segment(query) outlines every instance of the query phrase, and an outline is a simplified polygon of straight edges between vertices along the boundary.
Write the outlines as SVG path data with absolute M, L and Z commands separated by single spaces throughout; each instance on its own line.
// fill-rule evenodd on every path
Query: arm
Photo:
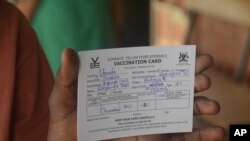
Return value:
M 13 106 L 13 125 L 14 123 L 12 136 L 14 139 L 14 141 L 46 141 L 47 134 L 48 130 L 49 114 L 48 103 L 49 96 L 51 92 L 53 83 L 53 77 L 46 59 L 38 43 L 32 42 L 37 39 L 32 38 L 33 34 L 29 36 L 25 36 L 25 33 L 22 37 L 27 37 L 30 39 L 20 39 L 21 44 L 22 44 L 26 47 L 30 45 L 26 45 L 28 40 L 31 47 L 32 46 L 35 48 L 28 48 L 31 49 L 26 51 L 20 52 L 18 60 L 20 60 L 17 65 L 16 69 L 15 86 L 16 84 Z
M 21 13 L 13 5 L 9 4 L 4 0 L 0 0 L 0 67 L 1 65 L 0 74 L 0 141 L 46 141 L 48 128 L 49 116 L 48 100 L 53 84 L 53 77 L 46 59 L 44 55 L 33 30 L 30 25 Z
M 36 9 L 39 2 L 39 0 L 16 0 L 16 5 L 18 8 L 18 9 L 22 11 L 22 12 L 28 20 L 29 21 L 33 20 L 32 19 L 32 17 Z

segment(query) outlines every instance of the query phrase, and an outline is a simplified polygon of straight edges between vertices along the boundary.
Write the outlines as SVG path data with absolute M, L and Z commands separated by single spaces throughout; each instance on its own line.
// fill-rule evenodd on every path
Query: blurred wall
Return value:
M 215 65 L 226 73 L 229 73 L 231 77 L 233 77 L 238 66 L 240 61 L 242 49 L 245 47 L 247 36 L 248 29 L 245 27 L 240 26 L 218 19 L 203 15 L 199 15 L 196 20 L 194 24 L 194 29 L 193 29 L 190 43 L 197 44 L 199 53 L 206 53 L 210 54 L 214 57 L 215 61 Z M 248 65 L 247 63 L 248 68 L 246 71 L 246 77 L 250 78 L 250 61 L 248 61 Z
M 246 45 L 247 40 L 250 26 L 248 27 L 238 24 L 227 21 L 223 17 L 219 18 L 215 16 L 209 16 L 200 12 L 196 12 L 197 16 L 193 23 L 193 27 L 191 31 L 191 35 L 187 43 L 190 44 L 197 44 L 197 49 L 199 54 L 203 54 L 206 53 L 212 55 L 215 61 L 215 65 L 218 69 L 227 74 L 232 78 L 235 78 L 235 74 L 239 66 L 242 55 L 242 52 Z M 157 1 L 162 3 L 166 3 L 180 7 L 185 10 L 185 4 L 184 4 L 186 0 L 150 0 L 156 2 Z M 243 81 L 250 83 L 250 57 L 248 57 L 245 71 L 243 75 Z M 238 9 L 228 9 L 231 13 Z M 244 18 L 249 18 L 250 14 L 249 12 L 249 16 Z M 186 12 L 190 12 L 187 9 Z M 239 4 L 238 7 L 239 9 Z M 212 8 L 214 7 L 209 7 Z
M 141 46 L 145 46 L 149 45 L 149 0 L 113 0 L 112 2 L 113 8 L 113 12 L 116 29 L 117 45 L 119 47 L 124 47 Z

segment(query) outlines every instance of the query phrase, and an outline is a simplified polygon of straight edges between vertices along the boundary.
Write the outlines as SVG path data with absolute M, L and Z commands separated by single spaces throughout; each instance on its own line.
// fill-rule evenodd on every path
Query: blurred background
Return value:
M 222 126 L 227 129 L 228 133 L 230 124 L 250 124 L 250 38 L 250 0 L 147 0 L 140 1 L 126 0 L 119 0 L 125 3 L 122 14 L 124 16 L 119 16 L 122 21 L 119 29 L 118 36 L 120 40 L 118 46 L 170 45 L 174 45 L 193 44 L 197 45 L 197 55 L 204 54 L 210 54 L 214 59 L 214 66 L 205 73 L 211 77 L 212 83 L 211 88 L 207 91 L 199 93 L 198 95 L 205 95 L 210 98 L 218 100 L 221 105 L 221 112 L 216 116 L 202 116 L 194 118 L 194 127 L 201 127 L 215 125 Z M 229 134 L 226 139 L 229 140 Z
M 228 130 L 230 124 L 250 124 L 250 46 L 250 0 L 98 0 L 88 1 L 73 5 L 72 3 L 76 3 L 79 1 L 67 1 L 65 5 L 63 1 L 53 2 L 55 3 L 45 4 L 47 0 L 43 0 L 43 4 L 39 4 L 38 0 L 33 0 L 34 2 L 22 0 L 18 0 L 14 2 L 32 24 L 37 33 L 43 47 L 48 56 L 49 60 L 54 60 L 54 53 L 51 58 L 50 52 L 58 52 L 52 49 L 53 46 L 46 50 L 47 44 L 43 43 L 50 39 L 54 41 L 54 36 L 58 37 L 58 42 L 66 41 L 66 47 L 76 47 L 75 50 L 86 50 L 100 48 L 123 47 L 145 46 L 154 45 L 174 45 L 193 44 L 197 45 L 197 54 L 210 54 L 214 59 L 214 66 L 206 72 L 212 78 L 212 85 L 209 91 L 203 92 L 197 95 L 206 95 L 219 101 L 221 105 L 221 111 L 219 115 L 215 116 L 206 116 L 196 117 L 194 121 L 194 126 L 199 127 L 215 125 L 219 125 L 224 127 Z M 75 43 L 79 41 L 73 40 L 70 45 L 69 38 L 60 38 L 59 33 L 50 38 L 50 32 L 56 33 L 58 32 L 53 30 L 61 26 L 58 25 L 62 25 L 61 29 L 57 29 L 60 33 L 77 38 L 84 42 L 79 42 L 80 47 Z M 53 21 L 57 17 L 66 18 L 65 22 L 60 21 Z M 39 12 L 44 14 L 42 20 L 39 20 Z M 53 11 L 44 10 L 50 6 Z M 72 30 L 65 30 L 72 27 L 77 28 Z M 69 20 L 71 25 L 65 25 Z M 55 24 L 52 30 L 48 28 Z M 93 44 L 87 44 L 86 42 L 93 42 Z M 70 16 L 68 13 L 75 11 Z M 55 69 L 60 66 L 56 64 Z M 84 20 L 79 20 L 79 16 Z M 85 23 L 86 28 L 82 28 Z M 49 31 L 42 34 L 45 30 Z M 49 21 L 48 17 L 52 17 Z M 50 62 L 53 68 L 53 63 Z
M 197 55 L 204 54 L 210 54 L 214 59 L 214 66 L 206 72 L 211 77 L 212 83 L 211 88 L 207 91 L 199 93 L 198 95 L 204 95 L 219 101 L 221 105 L 221 112 L 216 116 L 203 116 L 194 118 L 194 127 L 201 127 L 215 125 L 223 126 L 228 132 L 230 124 L 250 124 L 250 118 L 250 56 L 250 1 L 246 0 L 147 0 L 141 1 L 123 0 L 126 4 L 123 11 L 122 26 L 119 36 L 121 40 L 118 46 L 153 45 L 174 45 L 193 44 L 197 45 Z M 226 140 L 229 140 L 228 135 Z

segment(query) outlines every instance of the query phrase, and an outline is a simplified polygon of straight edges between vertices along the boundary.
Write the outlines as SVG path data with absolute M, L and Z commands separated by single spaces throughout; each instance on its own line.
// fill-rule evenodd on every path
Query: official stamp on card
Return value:
M 195 68 L 196 46 L 189 46 L 159 47 L 141 47 L 99 50 L 79 52 L 80 66 L 78 81 L 78 115 L 77 119 L 78 137 L 79 141 L 87 140 L 92 141 L 133 136 L 154 134 L 169 133 L 192 132 L 193 116 L 194 78 L 195 74 Z

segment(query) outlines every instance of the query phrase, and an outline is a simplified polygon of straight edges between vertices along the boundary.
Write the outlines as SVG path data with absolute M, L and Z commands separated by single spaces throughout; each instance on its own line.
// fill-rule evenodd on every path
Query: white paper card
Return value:
M 78 120 L 77 124 L 79 141 L 92 141 L 142 135 L 168 133 L 191 132 L 193 121 L 193 108 L 194 86 L 196 46 L 175 46 L 173 47 L 139 47 L 85 51 L 79 52 L 80 66 L 78 81 Z

